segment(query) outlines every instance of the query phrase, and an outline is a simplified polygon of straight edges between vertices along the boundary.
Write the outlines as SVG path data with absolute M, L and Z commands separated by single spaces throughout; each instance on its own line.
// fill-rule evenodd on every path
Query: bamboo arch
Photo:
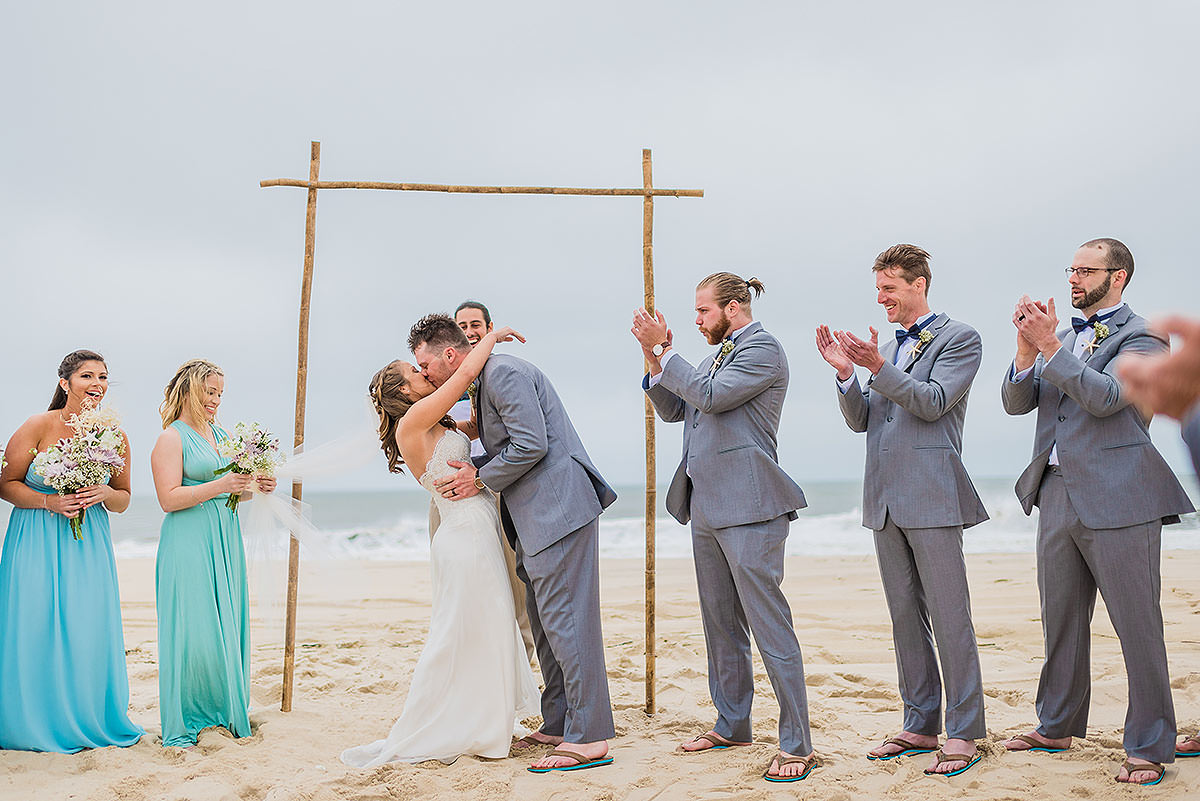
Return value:
M 645 309 L 654 312 L 653 248 L 653 202 L 655 197 L 703 197 L 703 189 L 662 189 L 653 187 L 651 153 L 649 149 L 642 150 L 643 188 L 595 188 L 528 186 L 479 186 L 356 181 L 319 181 L 320 142 L 312 141 L 309 179 L 270 179 L 260 181 L 260 187 L 298 187 L 307 189 L 305 244 L 299 320 L 294 446 L 298 447 L 304 443 L 310 308 L 315 248 L 316 202 L 318 189 L 357 189 L 457 193 L 610 196 L 643 197 L 643 237 L 642 256 Z M 646 457 L 645 520 L 645 660 L 645 712 L 650 715 L 656 711 L 655 684 L 655 533 L 656 511 L 655 442 L 655 416 L 650 400 L 646 397 L 644 409 Z M 299 559 L 299 543 L 293 537 L 290 542 L 286 607 L 282 711 L 291 712 L 293 695 Z M 292 498 L 302 499 L 302 482 L 293 482 Z

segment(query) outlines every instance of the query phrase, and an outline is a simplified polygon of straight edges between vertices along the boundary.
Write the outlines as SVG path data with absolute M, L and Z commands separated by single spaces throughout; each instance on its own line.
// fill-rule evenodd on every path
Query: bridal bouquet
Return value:
M 217 452 L 224 458 L 230 459 L 232 463 L 214 472 L 219 475 L 230 471 L 256 477 L 273 477 L 277 468 L 286 461 L 280 452 L 278 438 L 256 423 L 251 424 L 239 423 L 235 426 L 233 434 L 217 445 Z M 236 513 L 241 493 L 230 494 L 226 506 Z
M 36 453 L 33 462 L 33 471 L 61 495 L 70 494 L 87 487 L 102 485 L 121 473 L 125 466 L 125 441 L 120 429 L 119 415 L 111 409 L 92 407 L 72 416 L 67 425 L 76 432 L 72 437 L 62 439 L 43 453 Z M 82 528 L 86 510 L 80 510 L 76 516 L 68 519 L 75 540 L 82 540 Z

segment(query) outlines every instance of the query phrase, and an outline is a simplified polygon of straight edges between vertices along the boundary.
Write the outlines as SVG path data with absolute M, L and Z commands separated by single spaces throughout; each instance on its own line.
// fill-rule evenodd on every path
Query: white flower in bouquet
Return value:
M 72 416 L 67 425 L 76 431 L 72 437 L 62 439 L 43 453 L 36 453 L 32 463 L 34 472 L 61 495 L 70 494 L 87 487 L 105 484 L 125 468 L 125 441 L 120 429 L 119 415 L 112 409 L 93 407 Z M 76 516 L 68 519 L 74 539 L 82 539 L 82 529 L 86 510 L 80 510 Z
M 217 476 L 230 471 L 259 478 L 273 478 L 277 468 L 284 463 L 285 458 L 280 452 L 279 439 L 256 422 L 251 424 L 239 423 L 234 428 L 233 434 L 218 444 L 217 449 L 219 455 L 230 460 L 230 464 L 216 471 Z M 230 495 L 226 503 L 227 507 L 236 512 L 240 497 L 239 492 Z

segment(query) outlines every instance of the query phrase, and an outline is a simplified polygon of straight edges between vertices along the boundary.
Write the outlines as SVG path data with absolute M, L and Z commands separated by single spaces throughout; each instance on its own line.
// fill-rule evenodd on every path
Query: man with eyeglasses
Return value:
M 1127 757 L 1116 778 L 1121 782 L 1152 785 L 1161 781 L 1164 763 L 1174 762 L 1176 731 L 1159 599 L 1161 528 L 1194 508 L 1148 434 L 1149 417 L 1132 404 L 1115 372 L 1118 355 L 1162 353 L 1170 346 L 1121 300 L 1135 269 L 1130 250 L 1118 240 L 1102 237 L 1082 244 L 1067 271 L 1072 305 L 1082 314 L 1060 331 L 1053 298 L 1043 304 L 1023 295 L 1011 316 L 1018 333 L 1016 355 L 1003 383 L 1002 400 L 1009 415 L 1038 411 L 1033 459 L 1016 483 L 1016 492 L 1027 514 L 1038 505 L 1037 570 L 1046 651 L 1035 704 L 1040 726 L 1005 743 L 1009 751 L 1057 752 L 1069 749 L 1073 737 L 1085 737 L 1090 698 L 1090 622 L 1099 589 L 1121 644 L 1127 671 L 1129 697 L 1123 743 Z

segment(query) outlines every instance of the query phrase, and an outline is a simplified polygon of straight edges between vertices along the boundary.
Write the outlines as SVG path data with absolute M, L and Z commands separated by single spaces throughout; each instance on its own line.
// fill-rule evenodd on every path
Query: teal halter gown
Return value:
M 118 586 L 107 510 L 100 504 L 86 510 L 81 540 L 74 540 L 66 517 L 41 509 L 14 508 L 11 513 L 0 556 L 0 749 L 71 753 L 90 748 L 134 745 L 144 732 L 128 718 L 129 693 Z M 55 494 L 29 467 L 25 483 L 42 494 Z
M 194 744 L 201 729 L 222 725 L 238 738 L 252 734 L 248 716 L 250 643 L 246 562 L 239 518 L 226 507 L 227 493 L 195 506 L 165 515 L 157 555 L 156 590 L 158 622 L 160 710 L 163 746 L 186 746 Z M 183 486 L 193 486 L 214 480 L 214 471 L 226 465 L 212 445 L 181 420 L 171 424 L 182 440 Z M 218 443 L 228 437 L 223 430 L 212 426 Z

